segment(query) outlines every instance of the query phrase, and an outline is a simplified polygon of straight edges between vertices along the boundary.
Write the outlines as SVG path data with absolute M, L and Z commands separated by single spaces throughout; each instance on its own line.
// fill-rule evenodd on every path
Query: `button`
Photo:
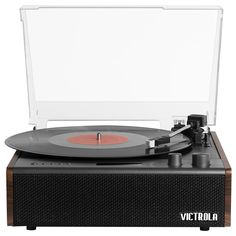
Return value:
M 209 154 L 205 153 L 196 153 L 192 155 L 192 163 L 193 167 L 202 168 L 208 168 L 210 165 Z
M 170 153 L 168 156 L 168 166 L 173 167 L 175 168 L 183 166 L 182 165 L 182 154 L 180 153 Z

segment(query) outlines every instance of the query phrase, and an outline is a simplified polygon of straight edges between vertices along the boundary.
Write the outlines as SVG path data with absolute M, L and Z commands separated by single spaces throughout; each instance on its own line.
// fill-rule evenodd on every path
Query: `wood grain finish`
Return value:
M 13 224 L 13 168 L 15 163 L 19 157 L 20 153 L 19 151 L 16 151 L 13 157 L 9 163 L 7 167 L 6 175 L 7 181 L 7 224 L 12 226 Z
M 223 162 L 225 170 L 225 226 L 230 226 L 231 224 L 231 179 L 232 173 L 230 165 L 228 160 L 226 156 L 218 138 L 215 132 L 211 132 L 211 135 L 218 152 Z

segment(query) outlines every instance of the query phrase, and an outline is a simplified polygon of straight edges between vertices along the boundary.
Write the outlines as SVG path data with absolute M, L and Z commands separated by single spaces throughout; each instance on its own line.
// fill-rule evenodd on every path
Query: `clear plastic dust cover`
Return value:
M 177 117 L 184 118 L 191 114 L 203 114 L 208 116 L 208 125 L 215 125 L 218 75 L 222 17 L 223 11 L 218 7 L 132 7 L 83 7 L 23 6 L 21 10 L 21 19 L 23 24 L 30 114 L 30 122 L 40 127 L 45 127 L 48 120 L 159 120 L 162 128 L 170 128 L 173 124 L 173 120 Z

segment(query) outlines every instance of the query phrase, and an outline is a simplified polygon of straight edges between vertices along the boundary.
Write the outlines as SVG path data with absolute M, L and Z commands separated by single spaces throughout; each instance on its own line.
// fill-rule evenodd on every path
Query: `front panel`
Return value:
M 137 174 L 130 174 L 125 173 L 121 174 L 14 174 L 13 179 L 14 188 L 13 195 L 13 210 L 14 214 L 13 225 L 40 226 L 54 226 L 58 225 L 67 226 L 197 226 L 201 227 L 220 226 L 224 226 L 224 175 L 179 175 Z

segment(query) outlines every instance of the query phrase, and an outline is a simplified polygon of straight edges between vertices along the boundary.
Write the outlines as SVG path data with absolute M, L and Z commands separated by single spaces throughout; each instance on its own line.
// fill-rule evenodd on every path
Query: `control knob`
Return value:
M 170 153 L 168 156 L 168 166 L 171 167 L 178 168 L 176 167 L 181 167 L 182 165 L 182 154 L 180 153 Z
M 196 153 L 192 155 L 192 163 L 193 167 L 202 168 L 208 168 L 210 165 L 209 154 L 205 153 Z

